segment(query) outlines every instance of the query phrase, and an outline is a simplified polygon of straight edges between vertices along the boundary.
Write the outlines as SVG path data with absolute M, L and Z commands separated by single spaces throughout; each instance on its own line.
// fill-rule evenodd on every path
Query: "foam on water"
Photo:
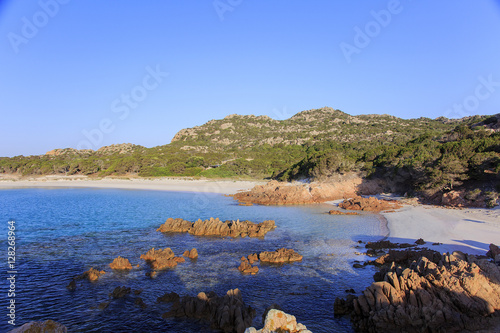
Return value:
M 383 223 L 374 215 L 348 216 L 328 216 L 329 205 L 318 205 L 283 207 L 261 206 L 239 206 L 230 198 L 215 194 L 97 189 L 17 189 L 0 191 L 0 219 L 6 223 L 10 217 L 15 219 L 17 228 L 18 292 L 15 299 L 18 304 L 17 320 L 19 324 L 33 320 L 53 319 L 64 324 L 73 332 L 124 332 L 129 331 L 212 332 L 208 325 L 190 320 L 163 320 L 160 315 L 169 308 L 169 304 L 156 304 L 156 298 L 171 290 L 181 294 L 195 295 L 202 291 L 214 291 L 224 295 L 228 289 L 240 288 L 245 302 L 257 310 L 254 326 L 261 327 L 261 316 L 267 306 L 276 303 L 314 332 L 352 332 L 348 319 L 333 317 L 333 303 L 336 296 L 346 296 L 345 290 L 352 288 L 359 292 L 371 283 L 372 267 L 359 270 L 352 269 L 352 262 L 357 259 L 354 253 L 357 240 L 375 240 L 385 233 Z M 187 234 L 166 235 L 155 231 L 168 217 L 178 217 L 193 221 L 199 218 L 241 219 L 259 222 L 269 219 L 275 220 L 277 228 L 267 234 L 264 239 L 240 238 L 231 240 L 212 237 L 197 237 Z M 146 278 L 147 266 L 139 257 L 153 247 L 160 248 L 169 247 L 178 255 L 194 247 L 198 249 L 200 257 L 194 261 L 188 260 L 174 269 L 160 272 L 155 279 Z M 255 276 L 242 275 L 237 269 L 241 257 L 257 252 L 274 250 L 282 247 L 292 248 L 304 256 L 303 261 L 287 265 L 259 265 L 260 271 Z M 148 306 L 145 310 L 135 307 L 131 297 L 112 302 L 104 311 L 96 308 L 100 303 L 109 300 L 108 293 L 122 285 L 143 290 L 141 296 Z M 80 281 L 75 292 L 65 289 L 72 277 L 80 274 L 91 267 L 104 269 L 108 272 L 95 283 Z M 107 265 L 118 255 L 128 258 L 134 267 L 130 272 L 112 272 Z M 1 321 L 0 332 L 11 328 Z M 5 295 L 6 291 L 4 283 L 0 292 Z M 2 248 L 6 248 L 5 239 L 1 239 Z M 0 275 L 4 280 L 5 270 Z

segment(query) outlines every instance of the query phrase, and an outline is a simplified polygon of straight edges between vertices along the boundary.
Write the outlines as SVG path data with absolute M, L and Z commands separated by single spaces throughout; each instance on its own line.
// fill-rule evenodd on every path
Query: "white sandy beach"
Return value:
M 428 243 L 423 246 L 442 252 L 461 251 L 465 253 L 484 255 L 488 250 L 490 243 L 500 245 L 500 210 L 498 206 L 493 209 L 480 209 L 474 208 L 454 209 L 422 205 L 406 205 L 394 213 L 381 213 L 388 220 L 389 240 L 393 242 L 405 242 L 412 243 L 420 237 Z M 438 246 L 432 246 L 436 241 L 443 244 Z
M 266 182 L 251 181 L 216 180 L 200 179 L 161 178 L 153 179 L 145 179 L 139 178 L 119 179 L 113 178 L 93 179 L 85 177 L 59 176 L 46 176 L 37 178 L 25 179 L 0 178 L 0 189 L 29 188 L 41 188 L 80 187 L 103 188 L 132 189 L 151 190 L 174 191 L 196 192 L 229 194 L 233 194 L 241 190 L 246 190 L 251 188 L 258 184 L 263 184 Z

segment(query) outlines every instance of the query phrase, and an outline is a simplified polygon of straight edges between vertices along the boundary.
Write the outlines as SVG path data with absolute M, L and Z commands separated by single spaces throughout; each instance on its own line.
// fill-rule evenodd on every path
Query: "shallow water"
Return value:
M 376 215 L 346 216 L 332 216 L 325 214 L 331 206 L 325 204 L 300 206 L 238 206 L 233 199 L 217 194 L 80 188 L 76 189 L 20 189 L 0 191 L 0 219 L 4 237 L 0 238 L 1 249 L 6 252 L 7 220 L 16 220 L 17 241 L 16 324 L 20 325 L 28 321 L 51 319 L 64 323 L 71 332 L 213 332 L 207 324 L 188 319 L 180 320 L 163 320 L 160 315 L 168 310 L 169 304 L 155 304 L 156 298 L 167 292 L 174 291 L 181 295 L 195 295 L 202 291 L 216 291 L 220 296 L 230 289 L 239 288 L 246 304 L 256 309 L 255 327 L 262 328 L 261 317 L 266 307 L 276 302 L 286 312 L 294 315 L 313 332 L 352 332 L 348 319 L 333 317 L 333 301 L 338 296 L 346 297 L 345 289 L 353 288 L 359 292 L 371 283 L 372 268 L 352 270 L 356 241 L 379 239 L 384 227 Z M 269 219 L 275 220 L 278 227 L 263 239 L 197 237 L 186 234 L 165 235 L 155 231 L 168 217 L 178 217 L 193 221 L 199 218 L 241 219 L 259 222 Z M 304 256 L 302 262 L 280 266 L 260 264 L 258 275 L 242 275 L 237 269 L 241 257 L 255 252 L 276 250 L 281 247 L 292 248 Z M 146 277 L 147 267 L 139 257 L 153 247 L 160 248 L 170 247 L 177 256 L 194 247 L 198 250 L 200 259 L 179 264 L 176 268 L 159 273 L 155 279 Z M 100 303 L 109 300 L 108 294 L 118 285 L 144 290 L 140 296 L 149 307 L 143 310 L 134 305 L 134 296 L 114 301 L 104 310 L 95 309 Z M 77 290 L 71 293 L 66 288 L 72 277 L 80 274 L 91 267 L 104 269 L 107 273 L 94 283 L 79 280 Z M 141 265 L 128 273 L 112 272 L 107 265 L 118 255 L 128 258 L 133 265 Z M 7 323 L 6 308 L 8 283 L 2 283 L 0 290 L 3 310 L 0 331 L 6 331 L 13 328 Z M 6 281 L 6 268 L 0 272 L 1 281 Z

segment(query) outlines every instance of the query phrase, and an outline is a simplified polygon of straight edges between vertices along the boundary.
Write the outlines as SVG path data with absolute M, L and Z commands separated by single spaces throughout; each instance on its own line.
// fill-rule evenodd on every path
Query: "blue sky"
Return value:
M 0 156 L 40 154 L 55 148 L 98 148 L 108 144 L 129 142 L 149 147 L 169 143 L 177 131 L 234 113 L 264 115 L 281 120 L 303 110 L 328 106 L 353 114 L 384 113 L 406 118 L 446 116 L 452 118 L 477 114 L 500 113 L 500 1 L 488 0 L 413 1 L 409 0 L 369 1 L 226 0 L 190 1 L 76 1 L 64 0 L 18 1 L 9 0 L 0 2 Z

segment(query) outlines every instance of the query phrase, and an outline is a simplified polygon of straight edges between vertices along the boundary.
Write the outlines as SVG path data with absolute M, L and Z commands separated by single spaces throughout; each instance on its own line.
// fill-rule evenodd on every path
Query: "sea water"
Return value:
M 377 215 L 342 216 L 326 214 L 332 206 L 327 204 L 292 206 L 239 206 L 232 198 L 217 194 L 160 191 L 70 188 L 66 189 L 18 189 L 0 190 L 0 248 L 3 253 L 3 268 L 0 272 L 1 284 L 1 303 L 0 331 L 7 331 L 13 328 L 8 322 L 8 312 L 7 247 L 8 220 L 14 219 L 16 228 L 16 326 L 31 321 L 52 319 L 66 325 L 70 332 L 214 332 L 207 323 L 189 319 L 162 319 L 161 314 L 168 311 L 170 304 L 156 304 L 156 298 L 168 292 L 194 296 L 201 292 L 214 291 L 223 296 L 229 289 L 240 288 L 246 305 L 257 310 L 253 325 L 261 329 L 263 312 L 269 305 L 278 304 L 282 310 L 293 315 L 313 332 L 353 332 L 348 318 L 334 318 L 333 305 L 336 296 L 345 297 L 347 289 L 353 288 L 358 294 L 371 283 L 374 270 L 371 266 L 361 269 L 352 269 L 353 262 L 360 259 L 355 253 L 358 240 L 367 241 L 380 239 L 385 232 L 383 223 Z M 199 237 L 186 234 L 163 234 L 155 230 L 169 217 L 186 219 L 192 221 L 217 217 L 223 220 L 249 220 L 255 222 L 273 219 L 278 227 L 262 238 L 237 238 Z M 257 275 L 243 275 L 237 270 L 242 256 L 263 251 L 273 251 L 281 247 L 292 248 L 303 256 L 303 261 L 284 265 L 261 265 Z M 188 260 L 173 269 L 162 271 L 153 279 L 144 275 L 148 270 L 140 255 L 152 248 L 170 248 L 178 255 L 195 247 L 200 257 L 195 261 Z M 103 311 L 98 309 L 99 304 L 110 300 L 109 294 L 117 285 L 143 291 L 140 296 L 148 306 L 142 309 L 134 305 L 135 295 L 112 301 Z M 78 281 L 76 291 L 69 291 L 66 287 L 73 277 L 81 274 L 92 267 L 107 271 L 97 282 Z M 128 272 L 112 271 L 108 265 L 118 256 L 127 257 L 135 268 Z

